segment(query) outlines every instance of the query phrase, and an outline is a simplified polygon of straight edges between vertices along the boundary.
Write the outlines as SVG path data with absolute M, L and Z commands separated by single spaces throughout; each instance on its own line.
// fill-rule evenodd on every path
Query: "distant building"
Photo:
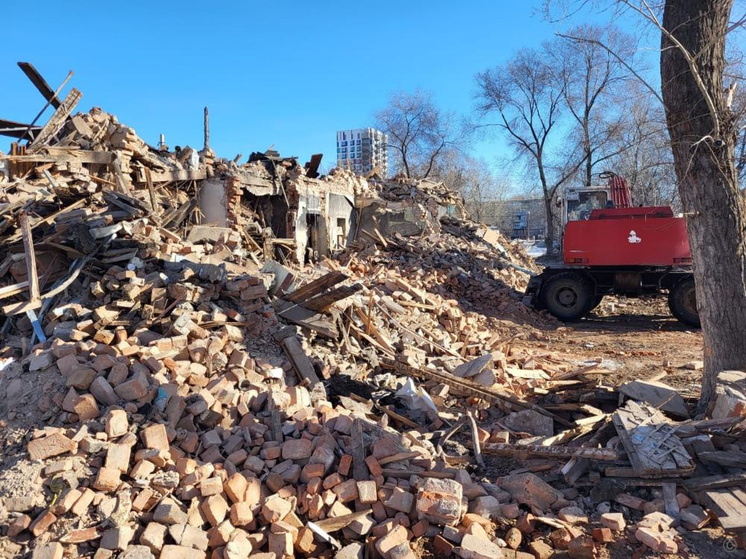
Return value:
M 338 167 L 349 169 L 358 174 L 367 174 L 377 168 L 378 174 L 384 177 L 388 177 L 388 155 L 387 150 L 388 136 L 382 132 L 372 128 L 337 131 L 337 163 Z
M 543 198 L 534 199 L 514 199 L 503 202 L 502 211 L 495 225 L 505 234 L 513 238 L 543 238 L 546 234 L 546 211 Z

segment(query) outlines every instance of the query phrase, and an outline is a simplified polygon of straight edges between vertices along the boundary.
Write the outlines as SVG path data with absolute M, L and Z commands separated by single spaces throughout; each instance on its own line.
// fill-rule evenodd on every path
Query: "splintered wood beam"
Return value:
M 350 525 L 354 521 L 364 517 L 371 513 L 372 509 L 369 508 L 364 510 L 336 517 L 320 520 L 314 523 L 316 526 L 322 530 L 329 533 L 338 531 L 343 529 Z
M 29 286 L 29 302 L 35 302 L 40 300 L 40 294 L 34 248 L 32 235 L 28 215 L 24 212 L 20 217 L 20 224 L 26 260 L 27 272 L 27 279 Z
M 30 151 L 33 151 L 43 146 L 57 134 L 64 125 L 70 115 L 79 102 L 82 95 L 77 89 L 73 88 L 63 102 L 57 109 L 45 126 L 41 130 L 38 135 L 29 145 Z
M 351 286 L 342 286 L 334 289 L 328 292 L 314 297 L 308 300 L 304 301 L 301 305 L 307 309 L 316 312 L 323 312 L 327 310 L 336 302 L 346 298 L 361 290 L 363 285 L 359 284 L 355 284 Z
M 365 446 L 362 431 L 362 422 L 360 418 L 353 420 L 351 439 L 351 453 L 353 457 L 353 464 L 352 468 L 353 474 L 353 478 L 357 481 L 363 481 L 368 479 L 368 470 L 365 461 Z
M 42 128 L 38 126 L 32 126 L 28 124 L 20 123 L 3 119 L 0 119 L 0 135 L 16 138 L 23 138 L 29 131 L 34 134 L 38 133 Z
M 301 287 L 284 298 L 288 301 L 299 305 L 311 297 L 317 295 L 343 281 L 349 277 L 340 271 L 333 271 Z
M 56 109 L 60 107 L 61 103 L 59 99 L 46 81 L 31 63 L 27 62 L 17 62 L 19 67 L 29 79 L 46 100 Z
M 532 445 L 522 445 L 506 443 L 489 443 L 482 446 L 482 452 L 485 454 L 514 457 L 521 456 L 531 456 L 562 459 L 573 458 L 585 458 L 590 460 L 609 461 L 616 461 L 624 457 L 612 449 L 580 447 L 551 447 Z
M 282 340 L 281 344 L 284 350 L 295 370 L 301 380 L 308 380 L 312 386 L 321 381 L 316 373 L 312 363 L 301 346 L 300 342 L 296 336 L 291 336 Z

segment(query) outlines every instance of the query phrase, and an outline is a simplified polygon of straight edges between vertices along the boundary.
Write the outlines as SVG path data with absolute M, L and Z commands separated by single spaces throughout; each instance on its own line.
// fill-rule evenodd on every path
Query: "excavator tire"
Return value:
M 695 287 L 694 281 L 692 277 L 687 277 L 677 282 L 671 289 L 669 293 L 668 303 L 670 311 L 675 318 L 684 324 L 688 326 L 699 328 L 701 324 L 697 309 Z
M 562 321 L 570 322 L 579 320 L 588 314 L 593 307 L 596 298 L 591 281 L 582 275 L 575 272 L 563 272 L 550 277 L 542 287 L 541 292 L 542 305 L 553 315 Z

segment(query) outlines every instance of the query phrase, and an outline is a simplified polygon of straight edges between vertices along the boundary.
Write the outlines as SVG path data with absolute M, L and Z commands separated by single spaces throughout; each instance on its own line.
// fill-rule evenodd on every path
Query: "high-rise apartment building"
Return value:
M 382 132 L 372 128 L 337 131 L 337 165 L 342 168 L 350 169 L 358 174 L 366 174 L 377 168 L 379 174 L 384 177 L 388 177 L 388 159 L 387 148 L 388 136 Z

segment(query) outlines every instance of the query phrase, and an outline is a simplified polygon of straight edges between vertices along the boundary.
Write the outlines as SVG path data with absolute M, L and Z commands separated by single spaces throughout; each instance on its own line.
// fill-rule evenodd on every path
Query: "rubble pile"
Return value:
M 682 395 L 662 383 L 635 381 L 616 388 L 602 383 L 602 362 L 578 363 L 569 356 L 517 346 L 520 336 L 546 342 L 558 323 L 521 305 L 521 292 L 535 264 L 496 232 L 468 220 L 459 197 L 439 182 L 356 177 L 343 169 L 317 180 L 313 167 L 272 153 L 252 154 L 246 163 L 218 158 L 211 150 L 152 148 L 114 117 L 97 109 L 77 115 L 63 102 L 27 146 L 14 146 L 2 160 L 0 279 L 5 319 L 0 377 L 0 555 L 34 557 L 275 559 L 310 557 L 405 559 L 434 555 L 439 557 L 541 559 L 560 553 L 573 558 L 594 558 L 607 546 L 686 554 L 685 533 L 719 523 L 729 534 L 742 532 L 746 459 L 746 373 L 723 372 L 713 420 L 692 420 Z

